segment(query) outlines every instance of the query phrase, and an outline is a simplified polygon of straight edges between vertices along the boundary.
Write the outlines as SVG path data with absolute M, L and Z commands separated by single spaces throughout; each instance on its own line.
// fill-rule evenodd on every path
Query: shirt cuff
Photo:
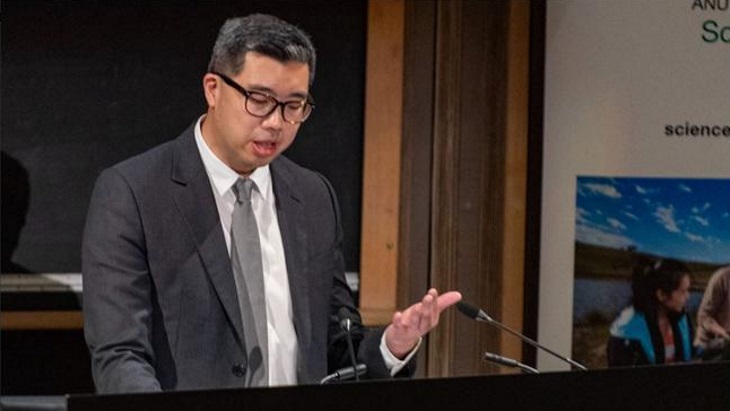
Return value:
M 380 350 L 384 360 L 386 367 L 389 371 L 391 376 L 395 376 L 411 359 L 417 352 L 422 342 L 422 338 L 419 339 L 416 345 L 406 357 L 405 359 L 401 360 L 394 356 L 390 351 L 387 346 L 385 338 L 385 332 L 381 339 Z

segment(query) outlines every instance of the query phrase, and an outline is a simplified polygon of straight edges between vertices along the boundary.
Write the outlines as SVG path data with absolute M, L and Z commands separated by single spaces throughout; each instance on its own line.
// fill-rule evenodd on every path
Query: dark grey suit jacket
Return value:
M 83 267 L 85 333 L 91 355 L 93 376 L 99 393 L 240 387 L 244 385 L 247 360 L 244 348 L 243 329 L 230 261 L 211 187 L 190 128 L 176 139 L 105 170 L 98 179 L 91 199 L 84 236 L 82 257 Z M 315 383 L 335 369 L 349 365 L 344 334 L 340 330 L 337 313 L 343 306 L 357 313 L 344 277 L 339 208 L 332 187 L 321 175 L 298 166 L 281 156 L 270 165 L 290 285 L 299 351 L 298 382 Z M 358 360 L 367 364 L 370 377 L 389 377 L 379 349 L 382 329 L 367 330 L 356 320 L 355 342 Z M 402 373 L 412 373 L 412 362 Z

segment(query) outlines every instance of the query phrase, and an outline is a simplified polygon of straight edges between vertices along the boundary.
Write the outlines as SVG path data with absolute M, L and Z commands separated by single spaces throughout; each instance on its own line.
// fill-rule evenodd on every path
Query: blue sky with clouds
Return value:
M 724 264 L 730 262 L 730 179 L 644 178 L 622 177 L 597 177 L 579 176 L 577 180 L 575 231 L 577 241 L 614 248 L 636 246 L 638 251 L 690 261 Z

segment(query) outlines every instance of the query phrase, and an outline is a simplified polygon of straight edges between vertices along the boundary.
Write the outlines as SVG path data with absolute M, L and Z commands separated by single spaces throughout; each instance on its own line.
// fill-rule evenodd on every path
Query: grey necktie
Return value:
M 239 179 L 232 188 L 236 199 L 232 216 L 231 235 L 231 260 L 243 322 L 245 342 L 248 360 L 246 379 L 246 386 L 268 386 L 268 366 L 267 323 L 265 291 L 263 277 L 262 258 L 257 225 L 251 203 L 251 194 L 255 184 L 251 179 Z

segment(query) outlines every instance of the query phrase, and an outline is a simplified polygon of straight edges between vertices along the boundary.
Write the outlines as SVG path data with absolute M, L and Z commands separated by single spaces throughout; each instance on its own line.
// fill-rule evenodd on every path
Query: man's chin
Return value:
M 264 158 L 258 157 L 251 161 L 247 161 L 243 163 L 236 167 L 230 167 L 239 174 L 243 176 L 247 176 L 254 172 L 258 168 L 263 167 L 271 163 L 277 156 L 271 156 Z

